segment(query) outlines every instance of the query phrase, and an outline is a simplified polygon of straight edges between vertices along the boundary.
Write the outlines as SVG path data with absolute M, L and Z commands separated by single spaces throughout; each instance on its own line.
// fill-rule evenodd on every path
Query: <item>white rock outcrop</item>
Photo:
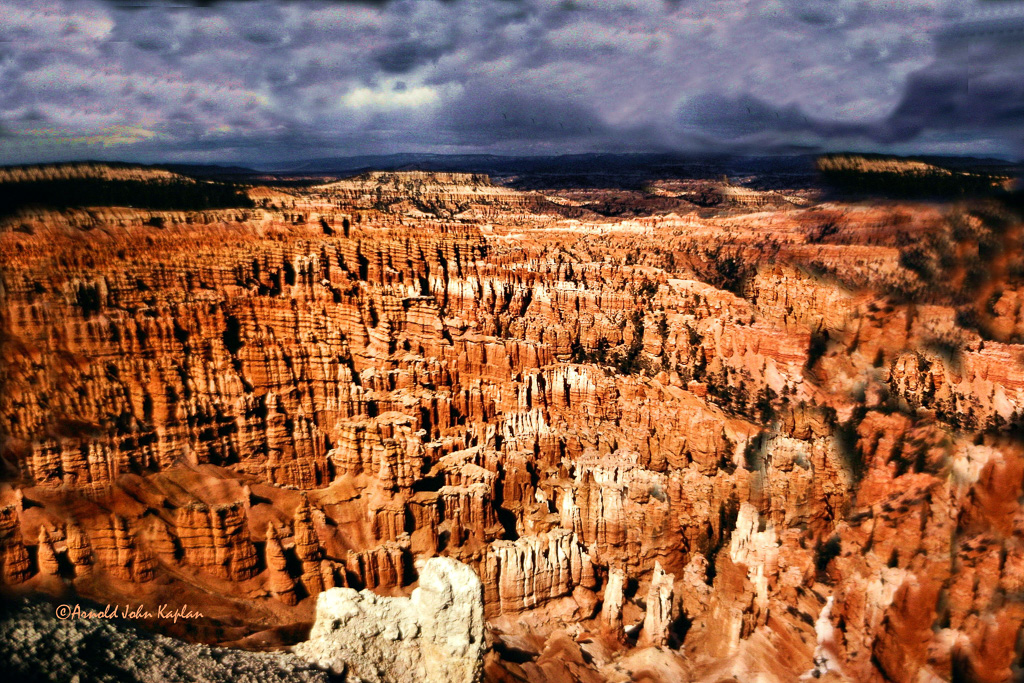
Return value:
M 649 646 L 661 647 L 667 645 L 668 641 L 670 628 L 675 615 L 673 595 L 674 591 L 674 575 L 666 573 L 661 566 L 660 562 L 656 562 L 647 599 L 647 607 L 641 635 L 641 642 Z
M 345 674 L 345 680 L 372 683 L 396 683 L 410 681 L 429 681 L 433 683 L 474 683 L 481 680 L 485 645 L 482 584 L 471 567 L 448 558 L 431 558 L 421 565 L 419 584 L 410 598 L 381 597 L 367 590 L 359 591 L 348 588 L 333 588 L 320 593 L 317 601 L 315 622 L 309 640 L 293 647 L 294 653 L 336 674 Z

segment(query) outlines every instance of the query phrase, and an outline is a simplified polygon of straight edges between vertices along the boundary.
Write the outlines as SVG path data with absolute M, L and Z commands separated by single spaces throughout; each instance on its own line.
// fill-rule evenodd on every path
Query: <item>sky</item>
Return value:
M 776 154 L 845 150 L 1024 157 L 1024 2 L 1011 0 L 405 0 L 352 2 L 300 0 L 0 0 L 0 164 L 80 159 L 241 164 L 265 168 L 295 160 L 370 154 L 413 153 L 544 155 L 590 152 L 648 152 Z

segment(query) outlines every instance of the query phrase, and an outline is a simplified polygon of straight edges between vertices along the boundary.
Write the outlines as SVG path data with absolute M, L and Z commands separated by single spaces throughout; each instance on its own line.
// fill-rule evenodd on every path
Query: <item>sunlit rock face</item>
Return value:
M 318 595 L 316 617 L 309 640 L 293 648 L 295 653 L 338 675 L 370 683 L 398 683 L 411 680 L 436 681 L 440 683 L 472 683 L 481 680 L 484 648 L 483 594 L 480 580 L 470 567 L 448 558 L 431 558 L 420 567 L 420 584 L 409 598 L 380 597 L 368 590 L 358 592 L 349 588 L 333 588 Z
M 723 200 L 709 208 L 686 183 L 653 186 L 673 211 L 615 219 L 594 210 L 623 199 L 611 191 L 520 193 L 480 175 L 415 173 L 371 174 L 307 188 L 251 188 L 251 208 L 165 211 L 111 207 L 25 212 L 2 221 L 2 366 L 0 406 L 5 484 L 0 492 L 0 577 L 7 592 L 74 593 L 96 600 L 202 605 L 202 620 L 144 623 L 185 639 L 255 648 L 278 647 L 324 636 L 317 606 L 340 594 L 366 614 L 403 624 L 403 671 L 427 671 L 427 611 L 430 557 L 452 558 L 479 580 L 480 614 L 471 609 L 470 680 L 765 680 L 1011 680 L 1020 674 L 1024 584 L 1024 452 L 1018 438 L 1024 404 L 1021 218 L 997 202 L 823 202 L 813 192 L 719 186 Z M 341 646 L 317 660 L 373 680 L 405 675 L 381 668 L 385 630 L 366 637 L 365 662 Z M 442 614 L 471 603 L 437 599 L 430 609 Z

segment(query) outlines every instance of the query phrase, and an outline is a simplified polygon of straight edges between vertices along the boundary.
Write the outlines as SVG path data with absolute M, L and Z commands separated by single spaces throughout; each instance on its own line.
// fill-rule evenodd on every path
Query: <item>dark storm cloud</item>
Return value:
M 260 2 L 260 0 L 104 0 L 110 4 L 121 9 L 135 9 L 189 7 L 209 7 L 221 4 L 243 4 Z M 395 0 L 320 0 L 325 3 L 363 5 L 375 7 L 384 6 Z M 282 0 L 286 2 L 299 2 L 302 0 Z
M 746 94 L 731 97 L 709 92 L 691 99 L 679 112 L 680 125 L 699 134 L 719 140 L 723 144 L 731 139 L 733 148 L 769 148 L 802 137 L 829 148 L 832 140 L 855 144 L 866 141 L 907 150 L 915 143 L 923 147 L 934 143 L 940 151 L 968 153 L 981 150 L 982 138 L 989 154 L 1020 155 L 1024 149 L 1024 13 L 1017 3 L 1008 3 L 987 12 L 970 14 L 938 31 L 932 61 L 907 75 L 899 99 L 887 114 L 860 121 L 811 115 L 798 106 L 777 107 Z M 809 13 L 801 11 L 796 16 L 817 25 L 830 23 L 831 9 L 815 8 Z M 863 46 L 856 52 L 859 63 L 870 63 L 879 51 Z
M 425 151 L 448 152 L 547 153 L 599 150 L 765 150 L 859 148 L 1021 154 L 1024 61 L 1019 39 L 1005 37 L 1021 2 L 1001 3 L 996 20 L 957 0 L 911 0 L 885 4 L 846 0 L 721 0 L 713 4 L 656 0 L 492 0 L 482 1 L 394 0 L 378 3 L 307 0 L 226 0 L 219 2 L 60 0 L 0 0 L 0 127 L 7 132 L 0 162 L 79 156 L 259 163 L 305 156 Z M 986 21 L 1001 27 L 1001 38 L 988 37 Z
M 734 138 L 772 131 L 800 130 L 810 123 L 805 116 L 792 106 L 776 108 L 758 99 L 745 94 L 733 97 L 709 93 L 694 98 L 687 102 L 680 111 L 680 122 L 683 127 L 688 127 L 697 132 L 723 138 Z
M 995 13 L 989 21 L 965 21 L 961 31 L 952 30 L 941 36 L 935 61 L 909 78 L 902 99 L 891 115 L 879 128 L 877 137 L 883 141 L 912 139 L 927 133 L 998 135 L 1015 142 L 1019 152 L 1024 138 L 1024 13 L 1013 14 Z
M 412 40 L 408 40 L 384 48 L 375 52 L 373 59 L 382 71 L 389 74 L 398 74 L 407 73 L 417 68 L 435 61 L 443 55 L 454 50 L 456 46 L 452 44 L 446 45 L 426 45 Z
M 615 132 L 608 130 L 596 112 L 585 103 L 576 102 L 541 92 L 526 92 L 508 89 L 492 89 L 486 86 L 471 87 L 454 102 L 452 117 L 445 123 L 445 128 L 454 134 L 454 139 L 463 139 L 479 145 L 489 145 L 496 141 L 510 142 L 525 141 L 539 145 L 548 145 L 583 139 L 600 140 Z

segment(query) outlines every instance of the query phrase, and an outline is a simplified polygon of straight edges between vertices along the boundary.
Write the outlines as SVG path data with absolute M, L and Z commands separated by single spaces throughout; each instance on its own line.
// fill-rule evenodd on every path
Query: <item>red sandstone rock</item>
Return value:
M 93 557 L 91 545 L 87 536 L 82 528 L 74 522 L 69 522 L 65 530 L 68 557 L 75 570 L 76 576 L 86 576 L 91 573 L 93 564 Z
M 491 612 L 516 613 L 542 604 L 553 599 L 571 594 L 576 586 L 591 588 L 596 586 L 593 565 L 589 556 L 581 547 L 575 534 L 562 530 L 553 530 L 541 536 L 522 538 L 514 542 L 500 541 L 493 544 L 481 567 L 485 593 L 485 605 Z
M 37 547 L 37 561 L 40 571 L 49 575 L 55 575 L 59 574 L 60 570 L 58 558 L 52 541 L 49 533 L 45 527 L 40 527 L 40 532 Z
M 176 532 L 184 551 L 184 563 L 201 570 L 208 571 L 221 578 L 237 581 L 249 578 L 255 573 L 256 556 L 255 549 L 250 539 L 245 512 L 241 503 L 217 505 L 211 507 L 194 503 L 178 509 L 176 520 Z
M 265 562 L 267 566 L 268 576 L 266 587 L 274 596 L 286 604 L 293 605 L 298 602 L 298 596 L 296 590 L 296 582 L 287 571 L 287 558 L 281 545 L 279 534 L 273 524 L 269 524 L 267 528 L 265 550 Z
M 32 573 L 30 559 L 22 538 L 18 507 L 11 505 L 0 508 L 0 552 L 2 552 L 2 575 L 4 583 L 11 584 L 16 584 L 27 580 Z

